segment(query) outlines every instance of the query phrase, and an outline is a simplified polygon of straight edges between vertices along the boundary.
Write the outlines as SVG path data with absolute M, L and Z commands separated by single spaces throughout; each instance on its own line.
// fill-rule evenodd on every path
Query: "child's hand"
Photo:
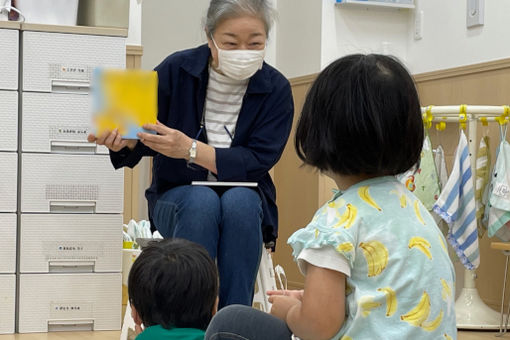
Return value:
M 302 301 L 304 290 L 269 290 L 265 293 L 270 296 L 275 296 L 280 295 L 289 296 L 297 299 L 300 301 Z
M 294 297 L 283 295 L 273 295 L 269 297 L 269 302 L 272 303 L 272 307 L 270 313 L 275 316 L 284 321 L 286 321 L 286 317 L 289 310 L 293 305 L 301 304 L 300 300 Z

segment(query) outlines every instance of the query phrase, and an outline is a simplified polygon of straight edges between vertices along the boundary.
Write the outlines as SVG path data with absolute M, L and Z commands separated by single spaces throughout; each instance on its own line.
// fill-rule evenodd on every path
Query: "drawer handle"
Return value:
M 90 82 L 86 81 L 72 80 L 63 80 L 51 79 L 51 86 L 52 92 L 65 93 L 88 94 L 90 90 Z
M 59 273 L 82 272 L 80 273 L 87 272 L 94 272 L 96 262 L 92 260 L 83 260 L 85 261 L 73 260 L 68 261 L 64 260 L 54 260 L 49 262 L 49 273 Z
M 96 203 L 95 201 L 50 201 L 49 206 L 50 212 L 55 213 L 95 213 Z
M 63 319 L 59 320 L 48 320 L 48 332 L 63 331 L 92 331 L 94 327 L 94 320 L 90 319 Z
M 95 154 L 97 146 L 95 143 L 82 142 L 74 141 L 59 141 L 52 140 L 50 143 L 50 148 L 51 152 L 60 153 L 69 153 L 90 154 Z

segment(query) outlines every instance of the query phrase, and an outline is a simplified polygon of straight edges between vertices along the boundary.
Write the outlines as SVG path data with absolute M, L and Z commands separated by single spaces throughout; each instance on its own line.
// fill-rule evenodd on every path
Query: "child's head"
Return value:
M 396 175 L 409 169 L 419 161 L 424 138 L 423 125 L 418 95 L 412 78 L 406 69 L 394 58 L 382 55 L 358 55 L 346 56 L 335 61 L 320 73 L 308 93 L 297 128 L 295 144 L 298 155 L 305 163 L 316 167 L 322 171 L 343 175 Z
M 151 242 L 148 247 L 144 249 L 134 263 L 130 271 L 128 282 L 128 290 L 130 302 L 135 312 L 145 327 L 160 325 L 166 329 L 177 328 L 189 328 L 206 329 L 215 311 L 218 292 L 218 278 L 216 266 L 203 247 L 195 243 L 181 239 L 166 239 L 159 242 Z

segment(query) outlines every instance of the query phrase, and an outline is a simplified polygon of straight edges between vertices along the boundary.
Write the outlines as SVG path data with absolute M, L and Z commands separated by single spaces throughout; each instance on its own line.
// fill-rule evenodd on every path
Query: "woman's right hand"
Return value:
M 281 295 L 288 296 L 292 297 L 301 301 L 303 297 L 304 290 L 269 290 L 266 292 L 268 296 L 272 296 Z
M 106 131 L 98 137 L 93 134 L 89 134 L 87 138 L 88 142 L 93 143 L 95 142 L 98 145 L 103 145 L 112 151 L 117 152 L 121 150 L 127 146 L 130 150 L 134 149 L 138 141 L 133 139 L 122 139 L 121 135 L 116 128 L 115 130 L 111 131 Z

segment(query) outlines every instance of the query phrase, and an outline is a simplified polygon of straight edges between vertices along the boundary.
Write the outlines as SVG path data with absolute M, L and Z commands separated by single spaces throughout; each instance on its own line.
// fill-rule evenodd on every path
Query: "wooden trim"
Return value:
M 21 25 L 21 23 L 20 22 L 6 21 L 0 21 L 0 28 L 13 29 L 20 29 Z
M 135 45 L 126 45 L 126 55 L 129 56 L 142 56 L 143 54 L 143 46 Z
M 289 79 L 289 80 L 291 87 L 301 85 L 305 85 L 313 82 L 318 75 L 318 73 L 314 73 L 316 74 L 311 74 L 309 75 L 292 78 Z
M 48 32 L 57 33 L 83 34 L 88 35 L 114 36 L 117 37 L 127 37 L 128 31 L 127 29 L 118 28 L 102 27 L 78 26 L 49 25 L 39 24 L 21 23 L 21 30 L 28 31 Z
M 475 64 L 458 67 L 435 71 L 418 74 L 414 75 L 414 78 L 417 83 L 423 82 L 443 79 L 447 78 L 451 78 L 475 74 L 485 72 L 503 69 L 510 68 L 510 58 L 505 58 L 507 59 L 503 59 L 486 62 Z

